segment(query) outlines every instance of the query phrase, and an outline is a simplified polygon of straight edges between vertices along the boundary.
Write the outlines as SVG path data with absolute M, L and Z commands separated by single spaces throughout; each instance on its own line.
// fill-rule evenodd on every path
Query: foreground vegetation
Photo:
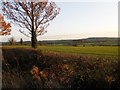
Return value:
M 71 89 L 80 88 L 91 88 L 95 87 L 100 88 L 120 88 L 120 61 L 119 61 L 117 56 L 113 56 L 95 55 L 90 55 L 70 54 L 64 53 L 45 51 L 47 52 L 43 52 L 39 49 L 37 50 L 27 47 L 20 48 L 4 47 L 2 48 L 3 58 L 2 65 L 3 69 L 2 71 L 3 77 L 2 75 L 3 81 L 3 88 L 42 88 L 40 89 L 47 88 L 73 88 Z M 40 47 L 38 48 L 44 49 L 44 46 Z M 65 49 L 69 51 L 69 49 L 66 49 L 67 47 L 63 48 Z M 73 48 L 77 48 L 79 47 L 75 47 Z

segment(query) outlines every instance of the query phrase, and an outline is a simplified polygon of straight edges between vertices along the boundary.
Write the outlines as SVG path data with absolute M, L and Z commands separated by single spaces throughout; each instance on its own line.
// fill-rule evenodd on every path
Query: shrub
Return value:
M 9 49 L 3 48 L 3 58 L 4 58 L 2 63 L 3 67 L 3 88 L 9 87 L 11 88 L 15 86 L 17 89 L 18 87 L 23 88 L 25 87 L 30 88 L 74 88 L 72 89 L 79 88 L 91 88 L 95 87 L 100 88 L 111 88 L 120 87 L 119 82 L 119 69 L 118 67 L 120 66 L 118 62 L 118 58 L 117 57 L 105 56 L 83 56 L 72 54 L 67 54 L 52 52 L 44 52 L 44 53 L 38 50 L 32 49 L 25 49 L 19 48 Z

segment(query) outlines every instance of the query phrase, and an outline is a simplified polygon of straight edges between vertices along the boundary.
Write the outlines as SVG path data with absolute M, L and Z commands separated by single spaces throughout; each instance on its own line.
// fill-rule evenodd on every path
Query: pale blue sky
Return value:
M 61 9 L 60 14 L 51 22 L 49 27 L 47 28 L 48 32 L 45 35 L 38 37 L 38 40 L 42 40 L 65 39 L 75 39 L 91 37 L 117 37 L 118 35 L 118 3 L 116 2 L 89 2 L 85 1 L 87 2 L 57 2 L 57 4 Z M 14 25 L 12 25 L 12 33 L 11 35 L 6 37 L 6 36 L 1 39 L 7 42 L 8 38 L 13 37 L 19 41 L 21 37 L 25 40 L 30 40 L 30 38 L 28 38 L 23 35 L 17 30 L 19 28 Z

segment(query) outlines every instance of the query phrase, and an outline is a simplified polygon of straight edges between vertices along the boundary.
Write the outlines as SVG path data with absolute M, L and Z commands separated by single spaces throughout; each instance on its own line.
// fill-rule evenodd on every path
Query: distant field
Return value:
M 80 46 L 76 46 L 78 47 L 72 46 L 38 46 L 38 50 L 47 51 L 61 52 L 66 53 L 70 53 L 81 54 L 96 55 L 107 55 L 112 56 L 110 55 L 114 56 L 117 56 L 118 54 L 118 47 L 116 46 L 84 46 L 86 47 Z M 3 48 L 30 48 L 30 46 L 3 46 Z
M 80 46 L 76 47 L 70 46 L 40 46 L 37 48 L 45 51 L 47 50 L 48 51 L 54 51 L 58 52 L 71 53 L 82 54 L 86 54 L 101 55 L 116 55 L 114 56 L 118 55 L 118 47 L 116 46 L 93 46 L 95 47 L 91 46 L 88 46 L 84 47 Z

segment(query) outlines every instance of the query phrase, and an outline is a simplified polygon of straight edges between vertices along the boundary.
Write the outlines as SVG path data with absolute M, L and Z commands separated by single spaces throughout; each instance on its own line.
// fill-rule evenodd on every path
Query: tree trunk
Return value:
M 34 15 L 33 10 L 34 12 L 33 2 L 31 2 L 31 7 L 32 13 L 31 11 L 32 19 L 31 18 L 32 26 L 32 30 L 31 35 L 32 33 L 31 40 L 31 44 L 33 48 L 37 48 L 37 38 L 36 31 L 34 29 Z
M 33 48 L 37 48 L 37 39 L 35 31 L 33 31 L 32 34 L 31 41 L 31 45 Z

